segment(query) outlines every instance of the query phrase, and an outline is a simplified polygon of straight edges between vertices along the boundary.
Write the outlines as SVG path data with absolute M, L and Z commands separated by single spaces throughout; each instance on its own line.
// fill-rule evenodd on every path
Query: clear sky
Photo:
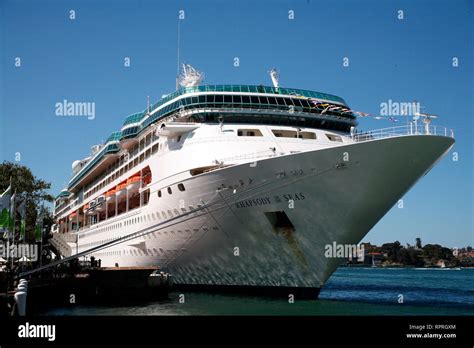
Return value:
M 395 240 L 413 244 L 416 237 L 421 237 L 423 243 L 438 243 L 454 247 L 473 245 L 473 120 L 474 111 L 473 62 L 474 2 L 467 0 L 379 1 L 259 1 L 253 0 L 205 1 L 40 1 L 0 0 L 0 152 L 2 160 L 15 160 L 15 153 L 21 153 L 21 163 L 31 168 L 36 175 L 52 183 L 52 193 L 56 195 L 70 178 L 72 161 L 87 156 L 91 145 L 102 142 L 114 131 L 119 129 L 127 115 L 145 108 L 148 94 L 154 103 L 164 94 L 174 91 L 177 59 L 177 19 L 179 10 L 185 10 L 185 18 L 181 23 L 181 59 L 205 72 L 207 84 L 271 84 L 267 71 L 273 66 L 280 70 L 282 86 L 327 92 L 343 97 L 353 109 L 378 114 L 382 103 L 391 100 L 401 102 L 420 101 L 426 112 L 440 115 L 434 123 L 454 129 L 459 160 L 452 161 L 452 152 L 405 196 L 403 209 L 394 207 L 363 240 L 378 244 Z M 95 102 L 95 119 L 89 120 L 85 117 L 59 117 L 55 115 L 55 104 L 64 100 L 75 102 Z M 359 127 L 366 130 L 393 126 L 388 120 L 362 119 Z M 123 66 L 125 57 L 130 57 L 130 67 Z M 349 67 L 343 67 L 343 57 L 349 58 Z M 234 67 L 234 57 L 239 58 L 240 67 Z M 458 66 L 453 68 L 453 56 L 458 58 Z M 289 10 L 294 10 L 294 19 L 289 19 Z M 21 66 L 15 67 L 17 57 L 21 59 Z M 71 10 L 75 10 L 75 19 L 70 19 Z

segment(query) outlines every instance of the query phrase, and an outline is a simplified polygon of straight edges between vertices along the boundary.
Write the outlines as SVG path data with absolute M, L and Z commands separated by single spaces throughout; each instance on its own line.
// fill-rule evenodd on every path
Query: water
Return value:
M 335 272 L 321 292 L 318 301 L 297 300 L 292 305 L 285 299 L 208 294 L 204 293 L 186 293 L 184 305 L 178 301 L 179 293 L 170 293 L 168 300 L 164 301 L 127 305 L 101 306 L 79 306 L 50 309 L 40 314 L 55 315 L 474 315 L 474 269 L 422 269 L 354 268 L 342 267 Z M 398 303 L 400 293 L 403 297 L 403 304 Z

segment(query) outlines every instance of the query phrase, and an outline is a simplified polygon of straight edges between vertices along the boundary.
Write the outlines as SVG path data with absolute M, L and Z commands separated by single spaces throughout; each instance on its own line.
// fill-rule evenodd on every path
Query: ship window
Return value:
M 185 191 L 185 188 L 183 184 L 181 183 L 178 184 L 178 189 L 181 191 Z
M 239 129 L 238 132 L 238 136 L 263 136 L 260 130 L 258 129 Z
M 168 187 L 167 190 L 168 194 L 172 194 L 172 190 L 171 187 Z
M 283 98 L 276 98 L 278 106 L 279 105 L 285 105 Z
M 278 104 L 277 103 L 276 98 L 274 97 L 268 97 L 269 104 L 274 105 Z
M 233 102 L 236 103 L 240 103 L 238 104 L 242 103 L 242 96 L 238 95 L 234 95 L 233 98 Z
M 224 103 L 232 103 L 232 96 L 230 95 L 225 95 L 224 98 Z
M 299 138 L 304 139 L 316 139 L 316 134 L 312 132 L 308 132 L 302 131 L 298 132 L 293 130 L 272 130 L 272 132 L 275 136 L 276 137 Z
M 303 107 L 307 108 L 311 107 L 311 106 L 308 100 L 299 100 L 299 101 L 302 105 Z
M 260 96 L 259 99 L 260 97 L 260 103 L 263 104 L 268 104 L 268 98 L 264 96 Z
M 218 103 L 222 103 L 223 101 L 223 96 L 221 95 L 216 95 L 215 98 L 215 102 Z
M 198 97 L 192 97 L 192 104 L 197 104 L 198 102 Z
M 250 102 L 250 97 L 248 96 L 242 96 L 242 102 L 246 104 L 249 104 Z
M 342 140 L 341 136 L 333 134 L 326 134 L 328 133 L 325 134 L 327 138 L 331 141 L 340 142 L 342 142 Z
M 214 95 L 207 95 L 207 102 L 210 103 L 214 103 Z
M 259 104 L 259 101 L 258 97 L 254 96 L 252 96 L 251 99 L 251 103 L 254 104 Z
M 202 95 L 200 96 L 199 97 L 199 103 L 205 103 L 206 101 L 206 96 Z
M 296 106 L 300 107 L 302 106 L 300 100 L 298 99 L 292 99 L 293 104 Z
M 161 190 L 158 190 L 157 195 L 158 193 L 158 197 L 162 197 L 162 195 Z

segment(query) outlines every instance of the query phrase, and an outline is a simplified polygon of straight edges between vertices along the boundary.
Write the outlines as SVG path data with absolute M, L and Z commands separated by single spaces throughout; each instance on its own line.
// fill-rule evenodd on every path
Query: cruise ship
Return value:
M 276 291 L 315 296 L 344 259 L 325 257 L 325 245 L 357 244 L 415 183 L 425 175 L 454 145 L 453 131 L 431 124 L 428 116 L 420 126 L 415 121 L 403 126 L 365 132 L 358 131 L 357 115 L 342 98 L 327 93 L 280 87 L 276 70 L 271 71 L 272 86 L 234 85 L 202 85 L 202 73 L 185 64 L 177 90 L 142 111 L 126 117 L 120 130 L 112 133 L 103 144 L 94 145 L 89 156 L 72 164 L 72 177 L 55 201 L 52 243 L 63 257 L 76 255 L 100 259 L 103 267 L 158 266 L 171 273 L 176 284 L 199 288 Z

